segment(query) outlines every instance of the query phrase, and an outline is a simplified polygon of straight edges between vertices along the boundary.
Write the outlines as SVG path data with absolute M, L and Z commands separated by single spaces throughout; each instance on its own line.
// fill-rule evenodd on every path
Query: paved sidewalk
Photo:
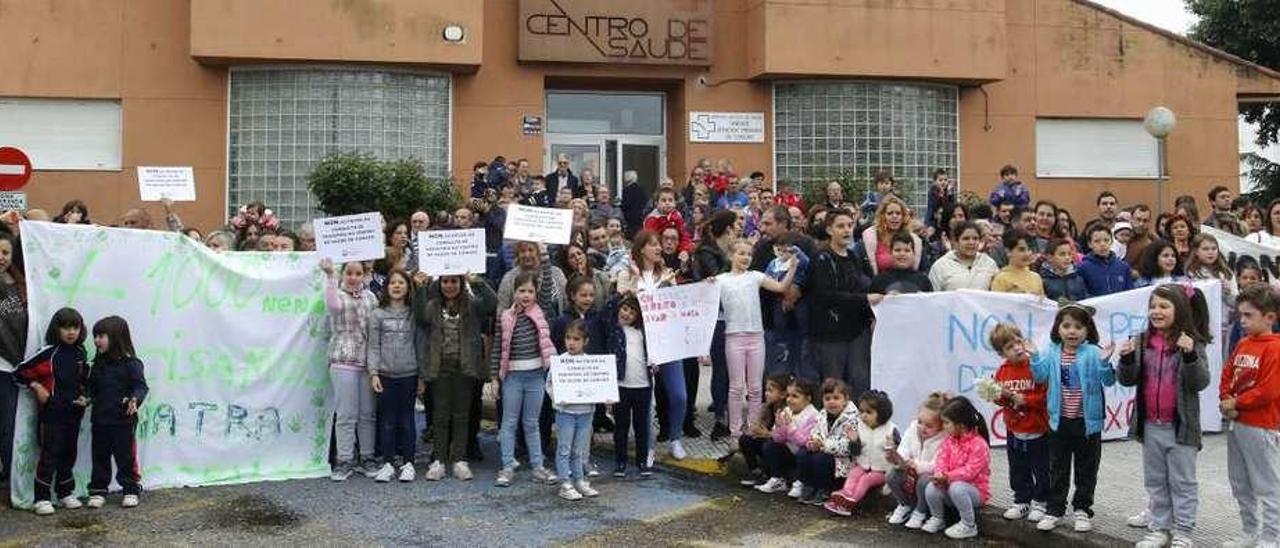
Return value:
M 1057 528 L 1054 534 L 1075 542 L 1111 546 L 1137 542 L 1147 531 L 1126 526 L 1126 519 L 1140 511 L 1145 503 L 1145 491 L 1143 487 L 1141 445 L 1133 440 L 1105 442 L 1095 501 L 1094 533 L 1078 534 L 1072 531 L 1069 524 Z M 1231 494 L 1226 471 L 1226 436 L 1207 432 L 1198 461 L 1199 503 L 1195 541 L 1198 546 L 1217 546 L 1241 534 L 1236 502 Z M 725 458 L 730 452 L 729 440 L 711 442 L 708 436 L 714 419 L 706 409 L 710 402 L 710 367 L 704 367 L 699 391 L 697 423 L 704 434 L 701 438 L 684 440 L 684 445 L 689 457 L 683 461 L 675 461 L 666 454 L 666 444 L 658 444 L 658 460 L 663 464 L 706 474 L 721 475 L 729 473 L 730 465 Z M 993 448 L 991 494 L 987 515 L 988 519 L 1003 520 L 998 516 L 1013 500 L 1008 484 L 1007 459 L 1002 448 Z M 596 435 L 596 452 L 611 451 L 612 436 Z M 1020 524 L 1031 538 L 1041 534 L 1030 521 Z

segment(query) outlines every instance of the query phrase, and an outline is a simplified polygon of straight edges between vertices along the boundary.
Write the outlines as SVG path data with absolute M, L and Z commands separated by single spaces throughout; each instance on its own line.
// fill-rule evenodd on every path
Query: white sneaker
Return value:
M 904 505 L 898 505 L 888 519 L 888 523 L 892 525 L 900 525 L 906 522 L 912 513 L 913 509 L 911 507 Z
M 1244 536 L 1244 537 L 1233 539 L 1223 543 L 1221 548 L 1253 548 L 1258 546 L 1258 540 L 1256 536 Z
M 399 468 L 398 480 L 402 482 L 413 482 L 416 478 L 416 469 L 412 463 L 405 463 Z
M 927 533 L 934 534 L 942 530 L 945 526 L 945 522 L 942 518 L 934 516 L 936 517 L 931 517 L 922 525 L 921 530 Z
M 669 448 L 670 455 L 676 460 L 683 460 L 688 456 L 680 440 L 670 441 Z
M 443 479 L 446 474 L 444 465 L 438 460 L 431 462 L 424 478 L 429 481 L 439 481 Z
M 1169 545 L 1172 548 L 1192 548 L 1194 545 L 1192 538 L 1188 534 L 1179 531 L 1175 531 L 1172 536 L 1172 539 Z
M 755 487 L 755 489 L 763 493 L 770 494 L 783 492 L 787 490 L 787 482 L 782 478 L 774 477 L 765 482 L 765 483 Z
M 1126 521 L 1127 526 L 1135 528 L 1146 528 L 1149 526 L 1150 518 L 1149 510 L 1145 509 L 1138 514 L 1128 517 Z
M 588 460 L 586 467 L 586 476 L 589 478 L 595 478 L 600 476 L 600 472 L 598 467 L 593 460 Z
M 47 515 L 51 515 L 56 511 L 51 501 L 37 501 L 34 506 L 34 514 L 42 516 Z
M 1073 515 L 1073 529 L 1077 532 L 1088 532 L 1092 530 L 1092 525 L 1090 516 L 1085 511 L 1075 511 Z
M 1029 505 L 1025 504 L 1014 504 L 1007 509 L 1003 514 L 1003 518 L 1007 520 L 1020 520 L 1026 518 L 1030 511 Z
M 1033 500 L 1030 504 L 1030 509 L 1026 517 L 1026 520 L 1032 522 L 1038 522 L 1046 516 L 1046 507 L 1044 503 Z
M 470 481 L 473 477 L 472 471 L 470 470 L 469 465 L 466 461 L 456 461 L 453 467 L 453 474 L 455 478 L 464 481 Z
M 917 530 L 922 528 L 927 519 L 927 515 L 921 512 L 915 512 L 913 511 L 910 517 L 905 524 L 905 528 Z
M 599 492 L 591 487 L 590 483 L 584 480 L 581 480 L 576 483 L 574 487 L 579 493 L 586 497 L 595 497 L 599 496 Z
M 377 482 L 382 483 L 390 482 L 395 474 L 396 470 L 392 464 L 388 462 L 378 469 L 373 479 Z
M 514 470 L 511 468 L 502 468 L 497 474 L 495 482 L 496 486 L 503 487 L 509 486 L 514 477 Z
M 1037 530 L 1044 531 L 1050 531 L 1056 528 L 1061 518 L 1051 515 L 1047 515 L 1036 524 Z
M 139 502 L 139 497 L 136 495 L 125 495 L 122 500 L 121 506 L 124 508 L 133 508 L 138 506 Z
M 945 534 L 948 538 L 955 539 L 966 539 L 976 537 L 979 531 L 976 525 L 968 525 L 961 522 L 957 522 L 945 530 Z
M 91 509 L 97 509 L 102 508 L 105 504 L 105 497 L 98 495 L 89 496 L 86 506 Z
M 1135 548 L 1163 548 L 1169 545 L 1170 537 L 1168 531 L 1151 531 L 1135 544 Z
M 59 502 L 64 508 L 69 509 L 78 509 L 83 506 L 82 502 L 76 497 L 74 495 L 70 495 L 59 500 Z
M 793 498 L 799 498 L 803 491 L 804 486 L 803 483 L 797 480 L 792 484 L 790 489 L 787 494 L 788 497 Z
M 557 480 L 556 474 L 555 474 L 545 467 L 537 467 L 532 472 L 532 479 L 536 482 L 550 484 L 554 484 Z
M 558 494 L 561 498 L 570 501 L 577 501 L 582 499 L 583 495 L 576 490 L 570 483 L 563 483 L 560 488 Z
M 330 479 L 334 481 L 346 481 L 353 473 L 352 465 L 350 463 L 340 462 L 336 462 L 332 467 Z

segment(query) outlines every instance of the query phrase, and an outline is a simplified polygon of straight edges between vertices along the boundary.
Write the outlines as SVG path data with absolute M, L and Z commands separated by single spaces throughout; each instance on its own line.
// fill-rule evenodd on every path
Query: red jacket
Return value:
M 1041 434 L 1047 432 L 1049 427 L 1046 403 L 1047 386 L 1043 384 L 1035 384 L 1028 360 L 1014 363 L 1005 361 L 994 374 L 995 380 L 1008 390 L 1022 395 L 1024 400 L 1022 406 L 1015 406 L 1012 400 L 1002 398 L 994 402 L 1004 409 L 1003 418 L 1010 438 L 1014 433 L 1023 434 Z
M 797 207 L 803 214 L 806 210 L 803 198 L 799 194 L 791 193 L 781 192 L 775 195 L 774 200 L 775 204 L 782 205 L 789 207 Z
M 685 228 L 685 223 L 681 214 L 678 210 L 674 210 L 664 215 L 655 208 L 644 220 L 643 229 L 655 232 L 660 235 L 663 230 L 669 227 L 674 227 L 678 229 L 680 236 L 679 251 L 691 252 L 693 248 L 691 237 Z
M 1247 425 L 1272 430 L 1280 429 L 1280 350 L 1280 335 L 1266 334 L 1242 339 L 1223 368 L 1220 386 L 1220 399 L 1235 398 L 1239 416 L 1234 420 Z

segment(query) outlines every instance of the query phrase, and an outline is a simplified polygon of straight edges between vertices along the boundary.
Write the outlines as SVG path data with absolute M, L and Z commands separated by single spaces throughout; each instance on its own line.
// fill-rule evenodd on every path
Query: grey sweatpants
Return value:
M 1228 477 L 1239 508 L 1243 533 L 1247 536 L 1256 536 L 1259 542 L 1280 542 L 1280 468 L 1280 432 L 1254 427 L 1233 421 L 1228 437 Z M 1259 507 L 1263 517 L 1259 520 Z
M 950 482 L 945 490 L 930 482 L 927 487 L 926 496 L 931 516 L 941 517 L 945 515 L 945 510 L 948 506 L 956 508 L 962 522 L 966 525 L 976 527 L 975 513 L 982 505 L 981 495 L 977 488 L 971 484 L 964 482 Z
M 335 368 L 331 367 L 329 371 L 335 398 L 335 429 L 337 458 L 339 462 L 353 463 L 356 443 L 359 439 L 361 458 L 373 458 L 375 450 L 375 400 L 367 371 Z
M 1198 503 L 1196 471 L 1197 447 L 1177 444 L 1174 425 L 1146 422 L 1144 426 L 1143 445 L 1144 484 L 1149 501 L 1148 506 L 1151 515 L 1149 528 L 1154 531 L 1164 531 L 1175 530 L 1189 534 L 1194 530 Z
M 902 469 L 893 468 L 886 474 L 886 483 L 898 504 L 911 507 L 914 511 L 922 514 L 927 513 L 928 507 L 926 497 L 927 486 L 931 483 L 932 475 L 928 472 L 918 475 L 915 479 L 916 483 L 913 493 L 908 494 L 906 490 L 908 476 Z

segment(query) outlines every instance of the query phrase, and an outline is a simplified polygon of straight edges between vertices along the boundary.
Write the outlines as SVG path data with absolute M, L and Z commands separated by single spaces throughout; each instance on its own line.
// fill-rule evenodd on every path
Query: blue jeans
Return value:
M 510 371 L 502 382 L 502 397 L 503 411 L 499 437 L 502 468 L 514 468 L 517 420 L 525 435 L 531 466 L 535 469 L 544 465 L 544 460 L 539 433 L 539 419 L 545 387 L 546 369 L 527 371 Z
M 585 464 L 589 456 L 592 433 L 593 413 L 572 414 L 558 411 L 555 420 L 557 440 L 556 463 L 557 474 L 562 482 L 579 481 L 586 481 Z
M 679 441 L 683 435 L 683 427 L 687 409 L 687 398 L 683 362 L 677 361 L 660 365 L 658 374 L 667 398 L 668 423 L 670 426 L 669 441 Z
M 399 378 L 381 377 L 383 392 L 378 395 L 377 408 L 377 418 L 379 453 L 388 463 L 398 456 L 404 462 L 413 462 L 415 456 L 417 436 L 414 405 L 417 397 L 416 393 L 418 377 L 414 376 Z
M 805 344 L 806 340 L 805 331 L 798 329 L 776 329 L 765 332 L 765 376 L 771 376 L 781 374 L 789 374 L 796 377 L 816 381 L 820 380 L 818 371 L 813 361 L 805 358 L 808 350 Z

